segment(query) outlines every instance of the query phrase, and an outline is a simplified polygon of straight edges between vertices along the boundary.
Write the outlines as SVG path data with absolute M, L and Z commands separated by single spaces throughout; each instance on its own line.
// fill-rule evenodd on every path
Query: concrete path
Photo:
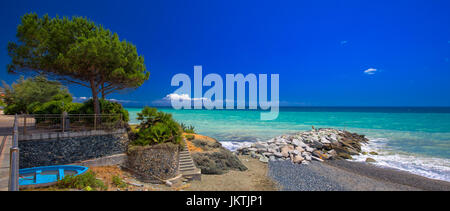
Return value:
M 8 189 L 9 177 L 10 157 L 10 149 L 12 145 L 12 140 L 11 136 L 0 136 L 0 191 L 7 191 Z
M 13 131 L 14 117 L 13 115 L 0 115 L 0 136 L 11 135 Z

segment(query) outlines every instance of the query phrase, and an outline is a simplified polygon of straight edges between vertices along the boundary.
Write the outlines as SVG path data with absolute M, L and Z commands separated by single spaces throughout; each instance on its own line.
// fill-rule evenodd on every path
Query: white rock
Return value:
M 269 152 L 264 152 L 263 154 L 264 156 L 269 157 L 273 155 L 273 153 Z
M 260 161 L 266 163 L 270 160 L 266 157 L 262 156 L 261 156 L 259 160 Z
M 258 153 L 262 153 L 267 152 L 267 148 L 258 148 L 257 151 Z
M 310 161 L 312 160 L 312 157 L 310 155 L 306 155 L 305 157 L 304 155 L 305 160 Z
M 312 142 L 312 147 L 316 148 L 320 148 L 319 149 L 323 147 L 323 144 L 320 142 L 315 140 L 313 141 Z
M 301 141 L 297 139 L 294 139 L 292 142 L 293 145 L 296 146 L 300 146 Z
M 337 136 L 335 134 L 331 134 L 330 137 L 331 141 L 333 142 L 337 142 Z
M 324 144 L 331 144 L 331 142 L 329 141 L 324 137 L 321 138 L 321 143 Z
M 263 149 L 267 148 L 267 145 L 265 144 L 259 143 L 257 143 L 253 146 L 258 149 Z
M 323 162 L 323 160 L 315 156 L 312 156 L 312 159 L 322 162 Z
M 302 156 L 298 155 L 297 155 L 293 158 L 293 162 L 296 163 L 300 163 L 305 160 L 304 159 Z
M 269 148 L 268 151 L 269 153 L 273 153 L 272 154 L 277 152 L 277 150 L 273 148 Z
M 290 152 L 290 153 L 295 155 L 299 155 L 301 153 L 297 150 L 293 150 L 291 151 Z
M 309 146 L 304 143 L 305 142 L 300 142 L 300 147 L 305 148 Z
M 331 157 L 336 157 L 337 156 L 337 152 L 333 149 L 327 152 L 327 154 Z

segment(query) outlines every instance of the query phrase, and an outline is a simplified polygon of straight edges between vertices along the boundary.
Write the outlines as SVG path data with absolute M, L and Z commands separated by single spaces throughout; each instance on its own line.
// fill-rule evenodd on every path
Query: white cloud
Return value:
M 81 103 L 87 100 L 88 99 L 92 98 L 91 97 L 87 97 L 81 96 L 83 97 L 77 97 L 73 96 L 73 101 L 76 102 Z
M 106 99 L 113 102 L 124 103 L 133 103 L 137 101 L 124 100 L 116 99 L 110 98 L 112 99 Z
M 75 102 L 82 103 L 89 99 L 93 98 L 91 97 L 84 97 L 86 96 L 79 97 L 75 97 L 74 95 L 73 100 Z M 112 98 L 108 98 L 106 99 L 112 102 L 125 103 L 132 103 L 136 101 L 124 100 L 116 99 Z
M 172 93 L 167 95 L 161 99 L 152 101 L 152 103 L 151 104 L 155 106 L 170 106 L 172 100 L 189 100 L 194 101 L 206 99 L 207 98 L 192 98 L 187 94 L 182 94 Z
M 163 98 L 166 100 L 195 100 L 193 101 L 198 100 L 202 100 L 207 98 L 192 98 L 187 94 L 180 94 L 172 93 L 170 94 L 169 94 L 165 97 Z
M 191 99 L 189 95 L 187 94 L 182 94 L 170 93 L 172 94 L 168 94 L 165 98 L 164 96 L 164 99 L 169 100 L 189 100 Z
M 370 68 L 366 70 L 365 69 L 364 73 L 370 75 L 372 75 L 376 73 L 377 69 L 372 68 Z

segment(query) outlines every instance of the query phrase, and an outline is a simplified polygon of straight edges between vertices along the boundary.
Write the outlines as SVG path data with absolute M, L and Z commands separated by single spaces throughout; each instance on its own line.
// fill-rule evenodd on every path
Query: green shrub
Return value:
M 196 137 L 193 135 L 185 135 L 186 139 L 191 141 L 192 140 Z
M 80 114 L 80 111 L 83 106 L 83 104 L 81 103 L 68 103 L 70 104 L 65 104 L 64 110 L 69 114 Z
M 145 107 L 139 114 L 137 119 L 141 121 L 140 125 L 137 127 L 138 131 L 136 140 L 131 143 L 134 145 L 138 145 L 143 146 L 156 144 L 167 143 L 181 144 L 181 138 L 182 130 L 179 124 L 173 119 L 171 114 L 165 113 L 161 111 L 157 111 L 156 108 Z
M 122 114 L 122 117 L 125 122 L 129 122 L 129 115 L 128 111 L 124 109 L 122 105 L 116 102 L 112 102 L 104 99 L 99 99 L 100 109 L 101 114 Z M 81 107 L 79 109 L 78 113 L 85 114 L 95 114 L 94 109 L 93 99 L 88 99 L 90 100 L 85 101 Z
M 6 103 L 2 102 L 4 101 L 0 99 L 0 107 L 5 107 L 6 105 Z
M 183 123 L 180 124 L 180 125 L 182 129 L 185 133 L 194 133 L 195 135 L 195 130 L 194 126 L 190 125 L 188 126 Z
M 72 97 L 68 91 L 66 87 L 62 86 L 60 82 L 54 81 L 50 81 L 45 78 L 46 77 L 38 76 L 37 77 L 24 79 L 22 76 L 18 81 L 14 83 L 10 86 L 3 82 L 3 88 L 5 92 L 4 101 L 6 103 L 5 112 L 7 114 L 32 113 L 35 108 L 45 103 L 52 101 L 61 101 L 67 103 L 72 102 Z
M 116 187 L 121 188 L 126 188 L 128 185 L 118 176 L 117 175 L 113 175 L 112 178 L 112 182 Z
M 23 110 L 20 106 L 15 104 L 10 104 L 12 105 L 7 105 L 4 109 L 4 114 L 8 115 L 19 114 L 23 112 Z
M 67 188 L 71 189 L 88 190 L 107 190 L 107 188 L 103 182 L 101 180 L 97 179 L 95 173 L 89 170 L 89 171 L 83 174 L 75 176 L 66 176 L 61 180 L 57 182 L 58 189 L 59 188 Z

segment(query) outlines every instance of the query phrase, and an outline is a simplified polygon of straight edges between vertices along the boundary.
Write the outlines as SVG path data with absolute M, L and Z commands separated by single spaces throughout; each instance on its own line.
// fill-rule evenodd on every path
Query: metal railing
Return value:
M 124 126 L 124 122 L 121 114 L 102 114 L 98 115 L 94 114 L 34 114 L 30 115 L 19 115 L 19 132 L 24 135 L 33 133 L 48 132 L 59 132 L 78 131 L 101 130 L 113 130 L 125 127 Z
M 9 181 L 8 190 L 11 191 L 19 191 L 19 158 L 18 137 L 19 136 L 18 129 L 18 120 L 17 115 L 15 115 L 14 122 L 12 140 L 12 145 L 10 149 L 10 164 Z

